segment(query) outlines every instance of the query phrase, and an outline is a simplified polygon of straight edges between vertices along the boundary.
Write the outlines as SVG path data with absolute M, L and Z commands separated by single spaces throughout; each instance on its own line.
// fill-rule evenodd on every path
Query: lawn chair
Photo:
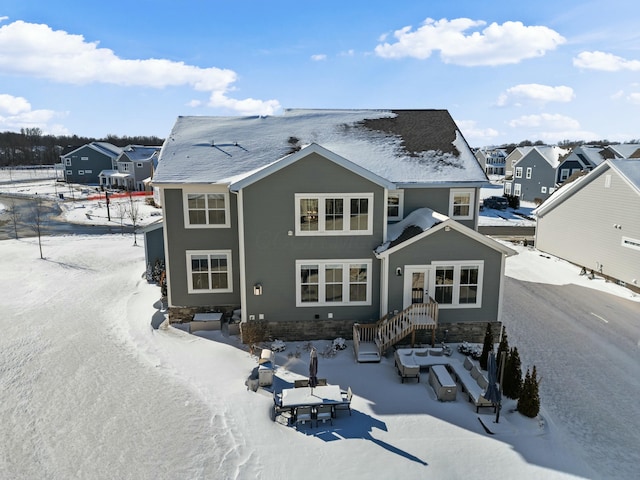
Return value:
M 353 394 L 352 393 L 351 387 L 349 387 L 347 391 L 342 391 L 342 402 L 340 403 L 335 404 L 334 409 L 335 410 L 342 409 L 346 409 L 349 411 L 349 415 L 351 416 L 351 412 L 350 405 L 352 398 Z
M 325 404 L 321 404 L 316 407 L 316 426 L 321 420 L 324 424 L 328 420 L 333 426 L 332 419 L 332 409 L 331 405 Z
M 297 424 L 304 424 L 308 421 L 311 425 L 313 427 L 312 421 L 313 417 L 312 412 L 312 406 L 300 406 L 295 408 L 294 418 L 294 422 L 297 428 Z

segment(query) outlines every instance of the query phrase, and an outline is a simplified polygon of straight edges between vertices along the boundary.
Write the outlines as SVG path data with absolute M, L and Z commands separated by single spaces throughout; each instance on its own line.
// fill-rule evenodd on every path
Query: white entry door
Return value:
M 432 297 L 432 266 L 406 266 L 404 274 L 404 289 L 403 310 L 413 304 L 420 303 L 428 303 L 430 295 Z

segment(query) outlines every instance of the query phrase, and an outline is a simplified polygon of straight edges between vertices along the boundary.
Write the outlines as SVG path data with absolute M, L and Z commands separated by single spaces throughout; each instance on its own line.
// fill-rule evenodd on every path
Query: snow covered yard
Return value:
M 159 288 L 144 281 L 144 247 L 133 246 L 129 235 L 44 237 L 43 244 L 44 261 L 39 258 L 36 238 L 0 241 L 2 316 L 0 320 L 0 478 L 134 478 L 138 479 L 211 478 L 402 478 L 603 478 L 583 460 L 589 456 L 549 411 L 543 400 L 541 418 L 532 420 L 513 412 L 513 402 L 506 401 L 497 426 L 491 409 L 482 409 L 479 415 L 460 392 L 455 402 L 438 403 L 424 373 L 420 382 L 401 383 L 390 355 L 379 364 L 356 364 L 350 347 L 331 358 L 319 357 L 319 376 L 354 392 L 353 415 L 341 411 L 332 426 L 292 428 L 271 420 L 272 398 L 267 390 L 252 391 L 244 384 L 258 362 L 236 338 L 213 332 L 191 335 L 172 327 L 150 328 L 165 319 L 159 303 Z M 638 295 L 601 279 L 589 280 L 563 261 L 542 255 L 534 249 L 510 245 L 520 253 L 507 261 L 507 276 L 529 282 L 579 285 L 638 301 Z M 308 355 L 302 343 L 290 343 L 276 358 L 278 382 L 288 382 L 308 374 Z M 106 204 L 81 198 L 74 202 L 63 202 L 63 217 L 77 223 L 106 224 Z M 57 186 L 49 182 L 50 194 L 36 181 L 29 187 L 22 183 L 23 193 L 55 196 Z M 141 206 L 142 225 L 158 218 L 155 207 Z M 330 340 L 314 344 L 321 353 Z M 605 444 L 614 459 L 622 454 Z M 478 417 L 495 433 L 485 431 Z
M 400 383 L 390 356 L 378 364 L 356 364 L 350 348 L 332 358 L 319 358 L 319 376 L 354 391 L 352 417 L 341 411 L 333 426 L 294 429 L 271 420 L 272 397 L 265 391 L 251 392 L 244 383 L 258 363 L 236 339 L 215 331 L 204 338 L 167 326 L 154 331 L 150 321 L 161 316 L 158 287 L 143 281 L 143 247 L 133 247 L 129 238 L 117 236 L 46 237 L 43 246 L 45 261 L 38 258 L 36 239 L 2 241 L 0 248 L 2 305 L 0 346 L 1 442 L 0 471 L 1 478 L 373 478 L 395 478 L 401 471 L 403 478 L 570 478 L 576 476 L 594 478 L 593 472 L 574 457 L 543 408 L 541 420 L 524 419 L 507 402 L 494 436 L 485 432 L 473 408 L 460 393 L 456 402 L 439 403 L 424 374 L 420 383 Z M 308 360 L 301 344 L 291 344 L 277 356 L 278 375 L 286 379 L 306 375 Z M 495 414 L 487 408 L 479 414 L 490 425 Z M 317 342 L 319 352 L 326 346 Z M 303 350 L 298 359 L 293 352 Z

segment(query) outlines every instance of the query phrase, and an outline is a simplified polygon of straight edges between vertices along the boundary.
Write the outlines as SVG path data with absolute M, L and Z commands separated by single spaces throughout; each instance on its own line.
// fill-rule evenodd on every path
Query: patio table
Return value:
M 336 404 L 342 402 L 342 397 L 339 385 L 328 385 L 326 386 L 318 386 L 312 389 L 308 387 L 299 388 L 283 389 L 281 399 L 281 406 L 284 408 L 294 408 L 300 406 L 315 406 L 323 404 Z

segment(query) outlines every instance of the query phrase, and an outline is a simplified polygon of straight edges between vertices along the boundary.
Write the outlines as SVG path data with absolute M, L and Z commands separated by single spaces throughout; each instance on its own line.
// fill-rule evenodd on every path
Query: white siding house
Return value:
M 590 173 L 562 187 L 537 209 L 536 247 L 540 250 L 562 258 L 595 273 L 622 283 L 636 291 L 640 290 L 640 159 L 616 159 L 605 161 Z

